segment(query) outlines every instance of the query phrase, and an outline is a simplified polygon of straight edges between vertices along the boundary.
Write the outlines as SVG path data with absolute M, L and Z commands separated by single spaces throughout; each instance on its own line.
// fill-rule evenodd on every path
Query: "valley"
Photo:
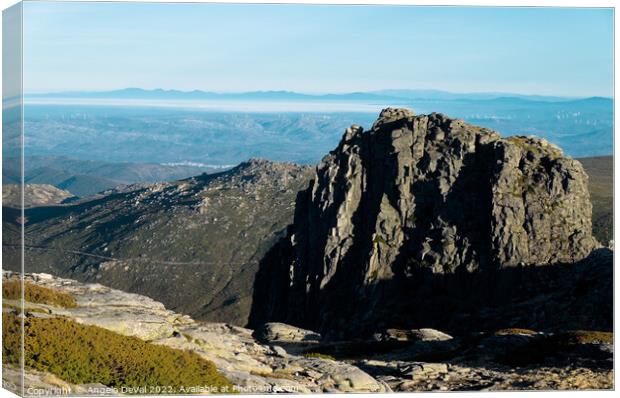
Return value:
M 608 98 L 568 98 L 525 96 L 510 93 L 480 94 L 458 94 L 420 91 L 404 92 L 334 94 L 315 96 L 291 92 L 255 92 L 223 95 L 195 92 L 171 92 L 152 90 L 128 90 L 119 92 L 87 93 L 50 96 L 26 97 L 25 110 L 26 118 L 25 133 L 28 138 L 26 155 L 34 157 L 68 157 L 85 161 L 173 164 L 200 164 L 204 167 L 223 167 L 238 164 L 252 157 L 268 159 L 274 161 L 313 165 L 338 144 L 342 132 L 353 123 L 369 128 L 382 108 L 395 106 L 411 108 L 418 114 L 440 112 L 499 132 L 503 135 L 536 135 L 561 147 L 569 157 L 582 157 L 610 155 L 613 141 L 613 101 Z M 101 178 L 122 180 L 127 170 L 120 170 L 115 174 L 98 174 Z M 4 156 L 11 157 L 10 148 L 4 147 Z M 34 175 L 38 183 L 52 183 Z M 190 177 L 186 174 L 168 179 Z M 33 170 L 37 162 L 32 161 Z

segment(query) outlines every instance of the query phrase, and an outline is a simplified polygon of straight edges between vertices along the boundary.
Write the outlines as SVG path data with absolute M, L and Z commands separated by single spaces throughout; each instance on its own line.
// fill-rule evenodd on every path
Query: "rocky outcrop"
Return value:
M 482 279 L 497 287 L 499 274 L 526 266 L 576 262 L 586 257 L 598 244 L 592 235 L 591 214 L 587 177 L 580 163 L 563 155 L 560 149 L 544 140 L 533 137 L 501 137 L 498 133 L 438 114 L 416 116 L 408 109 L 385 109 L 368 132 L 358 125 L 347 129 L 339 145 L 318 165 L 311 186 L 297 196 L 295 220 L 286 238 L 278 243 L 265 258 L 257 278 L 252 322 L 279 320 L 320 331 L 340 335 L 399 326 L 428 326 L 417 323 L 415 300 L 422 295 L 432 302 L 433 296 L 458 294 L 473 291 L 480 301 L 492 300 Z M 451 308 L 436 308 L 443 317 Z
M 571 389 L 613 389 L 613 333 L 593 331 L 573 331 L 549 333 L 523 329 L 503 329 L 490 333 L 475 333 L 453 337 L 434 329 L 404 330 L 386 330 L 378 339 L 324 343 L 317 340 L 317 333 L 283 324 L 270 324 L 255 332 L 228 324 L 201 322 L 168 310 L 160 303 L 146 297 L 113 289 L 97 284 L 84 284 L 73 280 L 56 278 L 46 274 L 25 274 L 25 282 L 73 295 L 77 306 L 65 308 L 25 301 L 25 317 L 63 317 L 79 323 L 97 326 L 127 336 L 132 336 L 180 350 L 190 350 L 213 363 L 233 383 L 235 391 L 250 393 L 265 392 L 376 392 L 442 390 Z M 24 372 L 16 365 L 4 363 L 2 373 L 3 387 L 15 392 L 42 395 L 116 395 L 116 390 L 105 384 L 71 384 L 50 373 L 26 367 Z M 3 312 L 14 313 L 20 306 L 20 301 L 3 299 Z M 9 280 L 19 278 L 18 274 L 4 272 L 3 277 Z M 258 341 L 252 336 L 259 335 L 273 339 L 268 342 Z M 604 288 L 610 291 L 613 278 L 607 275 L 609 282 Z M 286 350 L 273 343 L 289 342 Z M 573 317 L 568 310 L 561 317 Z

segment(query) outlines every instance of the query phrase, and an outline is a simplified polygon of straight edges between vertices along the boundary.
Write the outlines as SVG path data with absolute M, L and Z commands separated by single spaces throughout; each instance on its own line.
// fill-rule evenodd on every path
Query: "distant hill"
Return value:
M 197 90 L 189 91 L 155 89 L 153 90 L 148 90 L 137 88 L 128 88 L 119 90 L 107 91 L 73 92 L 65 92 L 34 94 L 30 94 L 26 95 L 27 99 L 48 98 L 56 98 L 60 99 L 67 98 L 112 99 L 170 100 L 288 100 L 356 100 L 360 101 L 375 100 L 387 100 L 385 99 L 397 100 L 402 97 L 390 96 L 376 93 L 362 92 L 335 94 L 307 94 L 281 90 L 277 91 L 260 91 L 233 93 L 220 93 Z
M 80 197 L 89 196 L 107 189 L 113 188 L 119 185 L 149 182 L 160 182 L 180 179 L 206 172 L 211 173 L 219 170 L 211 167 L 207 167 L 183 165 L 165 165 L 150 163 L 108 162 L 74 159 L 61 156 L 39 157 L 34 156 L 25 158 L 26 169 L 25 180 L 26 184 L 49 184 Z M 3 169 L 3 183 L 15 184 L 19 183 L 19 169 L 14 167 L 20 163 L 7 159 L 5 161 Z
M 57 188 L 51 185 L 45 184 L 26 184 L 24 187 L 24 207 L 31 207 L 45 205 L 59 204 L 75 196 L 71 193 Z M 17 208 L 21 206 L 21 192 L 20 185 L 16 184 L 2 184 L 2 205 L 5 206 Z
M 556 96 L 529 95 L 501 92 L 456 93 L 439 90 L 418 90 L 396 89 L 388 89 L 386 90 L 380 90 L 371 92 L 374 94 L 398 98 L 411 99 L 423 99 L 446 100 L 462 100 L 466 99 L 473 100 L 485 100 L 501 98 L 516 98 L 535 101 L 566 101 L 576 99 Z

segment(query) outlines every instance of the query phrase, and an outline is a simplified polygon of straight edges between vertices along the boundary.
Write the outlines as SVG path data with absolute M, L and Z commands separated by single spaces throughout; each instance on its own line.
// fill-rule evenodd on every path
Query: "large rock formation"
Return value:
M 563 155 L 560 149 L 544 140 L 532 137 L 501 138 L 498 133 L 437 114 L 415 116 L 407 109 L 384 109 L 369 132 L 355 125 L 347 130 L 338 146 L 318 166 L 311 186 L 298 195 L 295 219 L 287 238 L 279 243 L 264 260 L 256 284 L 254 310 L 251 321 L 280 320 L 317 330 L 344 334 L 396 324 L 408 325 L 422 319 L 428 325 L 434 319 L 417 316 L 430 308 L 416 308 L 415 302 L 422 296 L 466 296 L 472 300 L 495 300 L 488 287 L 501 285 L 503 270 L 525 266 L 573 262 L 583 259 L 598 245 L 591 232 L 591 206 L 586 175 L 580 163 Z M 445 314 L 452 310 L 445 305 L 432 309 Z

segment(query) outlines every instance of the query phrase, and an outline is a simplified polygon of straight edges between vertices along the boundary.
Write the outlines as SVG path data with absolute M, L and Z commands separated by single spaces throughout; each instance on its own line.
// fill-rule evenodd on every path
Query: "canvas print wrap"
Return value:
M 379 5 L 242 4 L 25 1 L 3 11 L 2 242 L 2 387 L 20 396 L 305 393 L 387 393 L 429 391 L 613 390 L 613 333 L 613 8 L 434 7 Z

